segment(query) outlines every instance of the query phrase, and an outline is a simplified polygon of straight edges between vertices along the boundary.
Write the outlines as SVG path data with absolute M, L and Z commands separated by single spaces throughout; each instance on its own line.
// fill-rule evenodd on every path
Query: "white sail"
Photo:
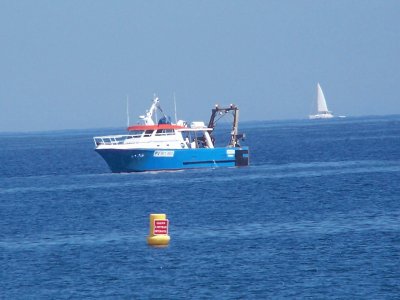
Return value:
M 324 94 L 319 83 L 317 84 L 318 106 L 318 113 L 321 113 L 328 112 L 328 110 L 326 102 L 324 95 Z
M 325 97 L 321 87 L 319 83 L 317 85 L 317 113 L 308 117 L 311 119 L 320 119 L 333 118 L 333 117 L 332 113 L 328 110 Z

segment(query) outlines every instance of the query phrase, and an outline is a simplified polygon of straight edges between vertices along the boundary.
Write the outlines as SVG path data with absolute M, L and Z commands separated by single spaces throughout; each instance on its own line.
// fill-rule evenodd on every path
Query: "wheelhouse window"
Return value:
M 131 130 L 130 132 L 129 130 L 129 135 L 133 136 L 134 137 L 140 137 L 142 135 L 143 131 L 137 130 Z
M 172 135 L 176 134 L 175 133 L 173 129 L 158 129 L 156 133 L 157 136 Z
M 144 135 L 144 137 L 149 137 L 153 134 L 154 130 L 145 130 Z

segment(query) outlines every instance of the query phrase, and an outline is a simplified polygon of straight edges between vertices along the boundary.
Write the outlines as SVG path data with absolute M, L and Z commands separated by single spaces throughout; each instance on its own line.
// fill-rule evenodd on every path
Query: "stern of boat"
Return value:
M 235 154 L 235 166 L 248 166 L 249 164 L 249 150 L 247 147 L 243 147 L 243 148 L 236 149 Z

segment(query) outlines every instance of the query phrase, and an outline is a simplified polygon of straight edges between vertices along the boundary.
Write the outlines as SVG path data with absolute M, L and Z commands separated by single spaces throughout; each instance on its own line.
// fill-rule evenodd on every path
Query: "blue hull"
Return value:
M 249 163 L 249 152 L 248 147 L 242 147 L 240 148 L 209 148 L 187 149 L 132 149 L 128 150 L 112 149 L 96 149 L 95 151 L 99 153 L 107 163 L 112 172 L 116 173 L 125 172 L 137 172 L 163 170 L 174 170 L 198 168 L 228 167 L 241 166 L 247 166 Z

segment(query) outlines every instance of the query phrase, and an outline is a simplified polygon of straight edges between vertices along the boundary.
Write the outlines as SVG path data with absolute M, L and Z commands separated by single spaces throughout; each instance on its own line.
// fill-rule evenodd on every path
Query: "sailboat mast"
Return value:
M 317 86 L 318 110 L 319 113 L 328 112 L 328 110 L 324 94 L 321 87 L 319 83 L 318 82 Z

